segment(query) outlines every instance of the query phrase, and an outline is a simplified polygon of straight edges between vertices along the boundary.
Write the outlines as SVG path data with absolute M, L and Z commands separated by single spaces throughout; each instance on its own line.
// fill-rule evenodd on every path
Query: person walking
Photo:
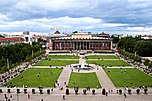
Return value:
M 65 100 L 65 95 L 63 95 L 63 100 Z
M 124 92 L 124 96 L 126 99 L 126 94 Z
M 106 96 L 108 96 L 108 92 L 106 90 Z
M 30 99 L 30 94 L 28 94 L 28 99 Z

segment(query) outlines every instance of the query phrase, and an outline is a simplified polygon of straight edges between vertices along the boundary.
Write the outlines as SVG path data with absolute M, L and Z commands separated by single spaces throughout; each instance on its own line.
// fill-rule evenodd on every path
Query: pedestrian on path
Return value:
M 53 88 L 52 87 L 51 92 L 53 92 Z
M 11 100 L 13 97 L 11 94 L 10 96 Z
M 30 99 L 30 94 L 28 94 L 28 98 Z
M 108 92 L 106 90 L 106 96 L 108 96 Z
M 126 99 L 126 94 L 124 92 L 124 96 Z
M 65 95 L 63 95 L 63 100 L 65 100 Z

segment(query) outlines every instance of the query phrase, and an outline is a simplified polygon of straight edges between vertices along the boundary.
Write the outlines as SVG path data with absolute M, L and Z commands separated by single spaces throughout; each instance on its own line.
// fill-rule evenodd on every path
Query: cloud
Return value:
M 106 27 L 118 27 L 127 26 L 128 24 L 115 23 L 106 23 L 101 26 Z
M 34 19 L 18 21 L 14 21 L 10 22 L 8 21 L 6 24 L 0 25 L 0 30 L 8 30 L 10 31 L 12 29 L 16 29 L 20 31 L 28 30 L 31 31 L 44 31 L 49 32 L 50 30 L 50 28 L 58 27 L 62 29 L 66 28 L 72 30 L 82 30 L 82 29 L 87 31 L 91 31 L 92 29 L 92 32 L 103 31 L 104 31 L 106 27 L 111 29 L 116 27 L 125 26 L 128 24 L 112 23 L 107 23 L 105 22 L 101 19 L 94 18 L 88 17 L 72 18 L 73 17 L 64 16 L 66 17 L 50 18 L 44 18 Z M 93 31 L 94 30 L 96 31 Z
M 49 31 L 49 29 L 46 29 L 54 26 L 67 27 L 77 29 L 81 29 L 83 28 L 90 31 L 106 31 L 111 33 L 115 33 L 119 32 L 120 33 L 126 31 L 132 32 L 133 31 L 139 31 L 143 30 L 142 28 L 137 29 L 139 28 L 137 27 L 142 27 L 146 28 L 146 30 L 143 31 L 147 31 L 147 29 L 147 28 L 151 28 L 152 24 L 152 4 L 151 0 L 96 0 L 44 0 L 1 0 L 0 7 L 1 7 L 0 12 L 0 30 L 9 31 L 14 30 L 21 31 L 25 29 L 28 29 L 38 31 Z
M 132 31 L 141 32 L 152 33 L 152 27 L 128 27 L 127 30 Z
M 143 27 L 128 27 L 127 30 L 136 31 L 144 31 L 146 29 Z

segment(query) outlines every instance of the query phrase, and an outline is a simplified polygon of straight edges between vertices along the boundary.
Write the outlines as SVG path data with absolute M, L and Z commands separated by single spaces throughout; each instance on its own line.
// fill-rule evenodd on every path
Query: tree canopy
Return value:
M 125 37 L 120 39 L 118 43 L 118 47 L 128 52 L 135 53 L 141 56 L 146 56 L 144 57 L 148 56 L 152 56 L 152 40 L 149 40 L 141 39 L 141 37 L 136 37 L 134 38 L 130 36 L 131 37 Z
M 39 56 L 41 53 L 40 51 L 41 45 L 37 43 L 38 44 L 31 45 L 23 43 L 16 43 L 18 44 L 4 46 L 0 46 L 0 71 L 8 70 L 7 69 L 7 61 L 9 62 L 10 68 L 13 68 L 13 66 L 18 64 L 24 61 L 26 61 L 30 60 L 35 57 Z

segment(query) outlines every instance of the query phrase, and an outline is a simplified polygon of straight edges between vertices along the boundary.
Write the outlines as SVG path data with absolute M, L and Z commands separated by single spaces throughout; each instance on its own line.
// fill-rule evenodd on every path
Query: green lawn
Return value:
M 96 64 L 102 66 L 102 65 L 107 66 L 130 66 L 130 64 L 122 60 L 87 60 L 87 63 L 90 64 Z
M 50 55 L 48 56 L 47 57 L 47 58 L 58 59 L 79 59 L 79 56 L 71 55 Z
M 53 87 L 53 86 L 58 78 L 62 70 L 63 69 L 59 69 L 53 68 L 55 69 L 49 68 L 45 69 L 41 68 L 31 68 L 29 69 L 18 76 L 7 83 L 7 85 L 12 86 L 20 86 L 27 85 L 29 87 L 37 87 L 41 85 L 41 86 L 46 87 Z
M 133 86 L 137 87 L 142 86 L 152 86 L 152 77 L 148 75 L 137 69 L 131 68 L 122 68 L 122 72 L 120 68 L 105 68 L 107 69 L 103 69 L 105 70 L 107 74 L 110 78 L 116 87 L 120 87 L 127 86 L 131 87 Z M 125 72 L 126 69 L 126 74 Z
M 89 59 L 120 59 L 115 55 L 91 55 L 86 57 Z
M 79 61 L 77 60 L 43 60 L 39 61 L 36 65 L 37 66 L 51 66 L 49 65 L 54 66 L 63 66 L 73 64 L 79 63 Z
M 78 86 L 80 88 L 84 88 L 90 86 L 91 88 L 95 88 L 98 87 L 96 86 L 101 87 L 97 77 L 95 73 L 75 73 L 73 72 L 70 77 L 70 80 L 68 86 L 71 88 L 75 87 L 73 86 Z

